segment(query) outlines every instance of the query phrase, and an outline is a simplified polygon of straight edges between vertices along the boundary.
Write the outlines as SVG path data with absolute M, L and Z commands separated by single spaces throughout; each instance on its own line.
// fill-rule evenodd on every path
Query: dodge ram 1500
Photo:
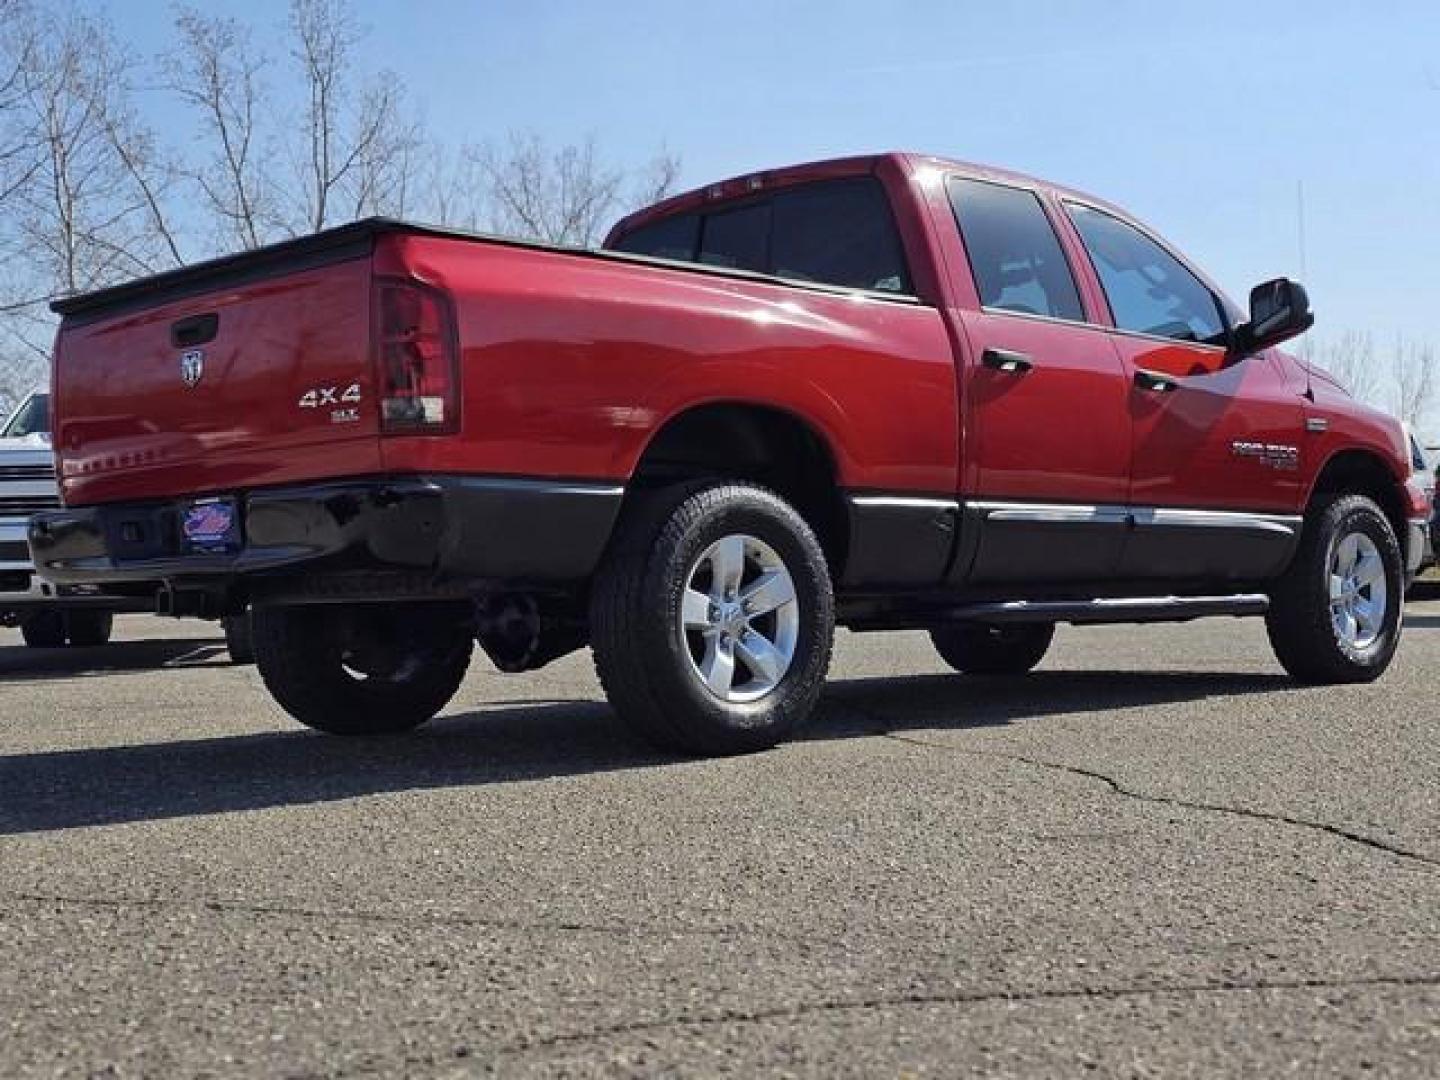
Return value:
M 1425 506 L 1398 422 L 1355 402 L 1328 376 L 1275 348 L 1313 323 L 1304 289 L 1282 278 L 1255 287 L 1245 312 L 1156 233 L 1105 201 L 1023 176 L 926 156 L 885 153 L 748 175 L 671 199 L 620 221 L 600 252 L 562 249 L 375 219 L 62 302 L 52 381 L 63 510 L 40 515 L 29 529 L 34 561 L 53 583 L 118 589 L 158 581 L 161 612 L 215 616 L 250 609 L 259 671 L 273 694 L 303 724 L 341 734 L 396 732 L 426 722 L 457 693 L 476 640 L 503 671 L 528 670 L 589 644 L 607 694 L 622 717 L 650 741 L 691 752 L 738 753 L 781 741 L 814 709 L 828 668 L 833 630 L 928 629 L 942 659 L 964 674 L 1022 673 L 1042 660 L 1056 625 L 1263 615 L 1279 662 L 1302 682 L 1365 681 L 1385 671 L 1400 639 L 1402 592 L 1425 547 Z

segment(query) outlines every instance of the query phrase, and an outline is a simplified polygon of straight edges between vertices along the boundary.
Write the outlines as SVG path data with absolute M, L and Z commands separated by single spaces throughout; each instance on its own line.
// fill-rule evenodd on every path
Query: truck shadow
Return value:
M 316 803 L 383 793 L 494 784 L 677 764 L 676 759 L 650 751 L 629 738 L 606 705 L 597 701 L 534 701 L 507 704 L 438 720 L 410 737 L 342 740 L 295 730 L 137 745 L 0 756 L 0 836 Z M 1096 672 L 1041 672 L 1027 678 L 971 680 L 956 677 L 906 677 L 839 680 L 830 686 L 819 714 L 800 741 L 853 739 L 908 729 L 960 729 L 1045 721 L 1060 716 L 1271 692 L 1290 684 L 1279 675 Z

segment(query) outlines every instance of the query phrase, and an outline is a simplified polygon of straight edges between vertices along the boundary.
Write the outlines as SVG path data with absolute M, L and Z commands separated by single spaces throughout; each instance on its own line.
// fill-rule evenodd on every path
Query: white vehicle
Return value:
M 0 625 L 20 628 L 26 644 L 38 648 L 57 648 L 65 645 L 98 646 L 109 641 L 115 611 L 147 609 L 144 603 L 105 596 L 92 589 L 56 587 L 35 576 L 27 544 L 27 525 L 32 514 L 60 507 L 49 429 L 49 395 L 38 391 L 28 396 L 0 428 Z

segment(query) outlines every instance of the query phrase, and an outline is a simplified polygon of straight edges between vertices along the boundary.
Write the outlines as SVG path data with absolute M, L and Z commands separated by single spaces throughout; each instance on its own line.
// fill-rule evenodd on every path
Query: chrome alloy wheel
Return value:
M 1374 644 L 1381 635 L 1387 608 L 1388 590 L 1383 559 L 1375 542 L 1366 533 L 1354 532 L 1341 538 L 1332 550 L 1329 573 L 1329 597 L 1331 617 L 1339 641 L 1353 650 L 1363 650 Z
M 750 535 L 727 535 L 709 546 L 690 567 L 680 608 L 678 630 L 696 676 L 714 696 L 729 703 L 752 703 L 772 692 L 788 672 L 795 658 L 800 625 L 799 610 L 794 580 L 779 555 L 770 545 Z

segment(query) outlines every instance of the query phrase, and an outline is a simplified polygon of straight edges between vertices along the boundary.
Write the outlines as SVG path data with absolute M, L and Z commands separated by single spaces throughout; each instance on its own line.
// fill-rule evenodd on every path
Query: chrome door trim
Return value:
M 1033 503 L 1015 501 L 976 501 L 966 504 L 988 520 L 1056 524 L 1128 524 L 1134 527 L 1236 528 L 1294 535 L 1303 524 L 1303 516 L 1250 511 L 1144 506 L 1129 507 L 1116 504 Z
M 977 501 L 967 504 L 980 513 L 986 521 L 998 521 L 1043 524 L 1126 524 L 1130 513 L 1127 507 L 1113 504 L 1085 504 L 1002 502 Z

